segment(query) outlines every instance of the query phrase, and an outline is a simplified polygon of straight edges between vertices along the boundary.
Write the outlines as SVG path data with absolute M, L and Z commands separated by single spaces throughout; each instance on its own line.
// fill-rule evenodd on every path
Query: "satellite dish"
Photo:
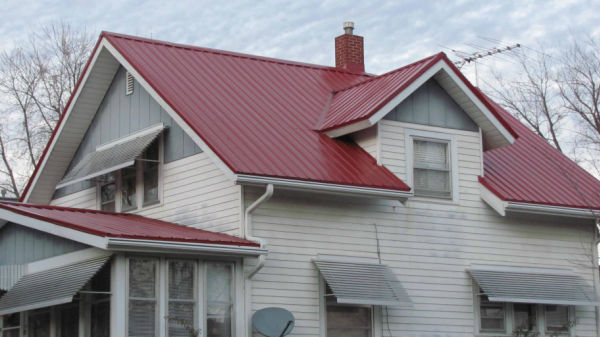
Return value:
M 269 307 L 257 311 L 252 318 L 252 324 L 259 333 L 267 337 L 282 337 L 288 334 L 293 330 L 295 323 L 295 319 L 292 313 L 286 309 L 274 307 Z

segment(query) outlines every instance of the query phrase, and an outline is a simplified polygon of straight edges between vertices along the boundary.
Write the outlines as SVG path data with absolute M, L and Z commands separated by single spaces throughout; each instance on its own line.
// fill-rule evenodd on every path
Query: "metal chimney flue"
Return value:
M 345 34 L 349 35 L 353 35 L 354 23 L 355 22 L 344 22 L 343 25 L 343 27 Z

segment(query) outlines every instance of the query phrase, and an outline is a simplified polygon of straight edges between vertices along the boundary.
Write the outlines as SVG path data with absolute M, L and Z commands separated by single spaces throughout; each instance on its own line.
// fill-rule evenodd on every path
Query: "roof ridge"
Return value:
M 130 40 L 139 42 L 165 46 L 193 51 L 216 54 L 224 56 L 235 57 L 264 62 L 292 66 L 316 69 L 329 71 L 353 75 L 369 77 L 373 75 L 366 73 L 354 72 L 339 68 L 328 66 L 288 60 L 237 52 L 191 45 L 176 43 L 130 35 L 111 32 L 106 31 L 102 31 L 101 36 L 108 36 Z
M 334 94 L 337 93 L 348 90 L 352 88 L 360 86 L 378 79 L 386 77 L 395 73 L 406 69 L 407 68 L 415 66 L 432 60 L 433 59 L 440 58 L 445 52 L 440 52 L 438 53 L 419 60 L 406 65 L 396 69 L 394 69 L 383 74 L 368 78 L 364 80 L 344 88 L 338 90 L 334 90 Z

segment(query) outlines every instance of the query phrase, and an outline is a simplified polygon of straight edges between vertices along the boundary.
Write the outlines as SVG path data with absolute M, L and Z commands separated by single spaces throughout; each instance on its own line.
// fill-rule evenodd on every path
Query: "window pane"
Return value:
M 69 305 L 59 309 L 59 320 L 56 333 L 56 337 L 72 337 L 78 335 L 79 327 L 79 305 Z
M 110 337 L 110 297 L 107 297 L 105 300 L 93 302 L 91 306 L 91 337 Z
M 5 328 L 15 327 L 20 326 L 20 314 L 18 313 L 14 313 L 16 314 L 13 314 L 2 316 L 3 322 L 2 327 Z
M 129 321 L 128 328 L 130 337 L 139 336 L 148 337 L 155 336 L 155 332 L 156 306 L 154 301 L 147 301 L 129 300 Z
M 194 262 L 190 261 L 169 261 L 169 299 L 194 299 Z
M 190 336 L 193 331 L 195 331 L 194 317 L 194 303 L 190 303 L 170 302 L 168 310 L 169 310 L 169 337 L 186 337 Z
M 232 300 L 233 265 L 228 263 L 209 263 L 207 267 L 207 280 L 206 284 L 207 290 L 207 337 L 226 337 L 231 336 L 231 315 L 233 303 Z
M 3 330 L 2 335 L 2 337 L 19 337 L 20 335 L 20 330 L 19 328 L 15 328 L 13 329 Z
M 450 171 L 440 171 L 414 168 L 414 188 L 416 194 L 421 195 L 437 197 L 450 197 Z
M 156 295 L 155 287 L 156 267 L 156 261 L 149 259 L 130 259 L 129 264 L 129 297 L 152 299 L 154 299 Z
M 568 306 L 548 305 L 545 307 L 546 327 L 547 331 L 569 331 L 569 325 Z
M 516 303 L 513 305 L 514 315 L 514 328 L 519 331 L 529 331 L 536 330 L 536 305 L 530 304 L 526 304 Z
M 137 208 L 136 193 L 136 171 L 135 167 L 129 167 L 124 169 L 123 169 L 121 174 L 122 180 L 121 187 L 121 191 L 122 199 L 121 197 L 122 207 L 122 211 L 131 210 Z
M 505 312 L 503 303 L 491 302 L 488 301 L 487 296 L 480 296 L 480 330 L 486 332 L 503 332 L 505 329 Z
M 371 307 L 342 306 L 338 305 L 327 305 L 327 337 L 344 337 L 348 336 L 367 337 L 371 336 L 372 326 L 371 327 L 372 318 Z
M 430 169 L 448 169 L 448 158 L 447 151 L 448 145 L 447 143 L 419 140 L 413 140 L 414 148 L 414 159 L 415 167 Z
M 28 326 L 29 332 L 28 337 L 50 337 L 50 312 L 45 309 L 44 310 L 31 312 L 29 315 L 29 322 Z
M 158 164 L 159 156 L 159 144 L 156 140 L 145 152 L 143 156 L 143 170 L 144 192 L 144 197 L 143 201 L 144 205 L 154 203 L 159 201 L 158 195 L 159 163 Z

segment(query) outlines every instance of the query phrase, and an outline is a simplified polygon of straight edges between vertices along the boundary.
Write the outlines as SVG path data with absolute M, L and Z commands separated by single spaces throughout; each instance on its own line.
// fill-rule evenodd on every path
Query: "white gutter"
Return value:
M 259 243 L 261 248 L 262 249 L 266 250 L 267 243 L 265 239 L 257 237 L 251 235 L 251 213 L 256 209 L 263 203 L 267 201 L 272 197 L 274 190 L 273 184 L 268 184 L 265 193 L 245 210 L 244 223 L 245 238 L 248 240 L 254 241 Z M 263 267 L 266 259 L 266 255 L 260 255 L 259 260 L 256 266 L 247 274 L 247 278 L 250 279 Z
M 593 210 L 582 208 L 577 208 L 545 205 L 513 202 L 507 202 L 505 208 L 505 212 L 537 214 L 560 216 L 581 218 L 594 219 L 598 217 Z
M 369 197 L 383 198 L 404 201 L 413 196 L 413 192 L 385 189 L 353 186 L 304 181 L 289 179 L 274 178 L 268 177 L 248 175 L 236 175 L 235 180 L 237 184 L 258 185 L 275 185 L 280 188 L 290 190 L 313 191 L 317 191 L 330 194 L 349 195 Z
M 108 238 L 107 249 L 113 250 L 139 252 L 165 253 L 174 252 L 186 254 L 197 254 L 199 253 L 215 255 L 255 256 L 262 256 L 268 252 L 265 249 L 256 247 L 229 245 L 215 244 L 210 244 L 186 242 L 168 241 L 141 240 L 135 239 Z

